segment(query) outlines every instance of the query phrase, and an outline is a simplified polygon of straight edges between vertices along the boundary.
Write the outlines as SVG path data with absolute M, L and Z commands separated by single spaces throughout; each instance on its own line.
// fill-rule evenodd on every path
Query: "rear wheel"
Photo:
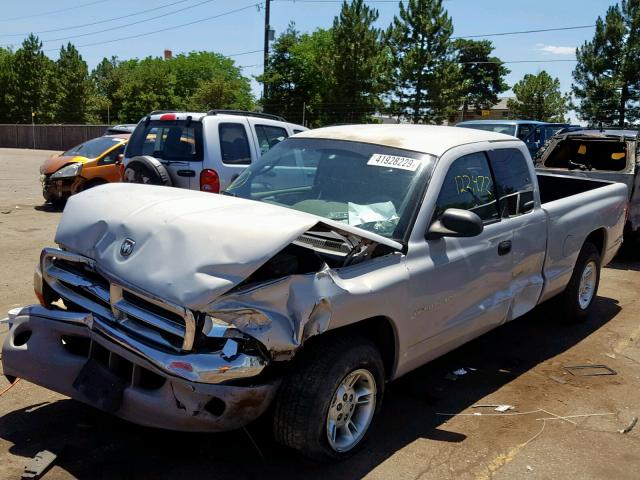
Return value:
M 283 380 L 276 402 L 274 416 L 274 435 L 277 441 L 295 449 L 311 459 L 322 462 L 340 460 L 349 456 L 361 445 L 368 433 L 373 419 L 381 404 L 384 386 L 384 371 L 380 353 L 373 343 L 364 338 L 351 336 L 340 338 L 332 336 L 331 340 L 310 346 L 295 359 L 294 368 Z
M 582 321 L 587 318 L 592 308 L 593 302 L 596 296 L 600 278 L 601 260 L 599 250 L 591 243 L 585 243 L 580 252 L 571 278 L 564 292 L 560 295 L 558 299 L 563 312 L 563 319 L 571 322 Z

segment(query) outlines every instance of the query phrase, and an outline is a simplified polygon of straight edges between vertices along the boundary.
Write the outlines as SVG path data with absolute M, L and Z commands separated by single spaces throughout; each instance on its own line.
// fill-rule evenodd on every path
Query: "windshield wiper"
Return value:
M 221 194 L 234 197 L 238 197 L 238 195 L 234 193 L 227 190 L 224 190 L 220 191 Z

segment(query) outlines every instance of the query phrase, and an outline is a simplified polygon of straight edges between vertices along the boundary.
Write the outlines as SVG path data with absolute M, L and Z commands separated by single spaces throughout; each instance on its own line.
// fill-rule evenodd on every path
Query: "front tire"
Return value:
M 349 336 L 339 338 L 332 335 L 329 339 L 306 347 L 294 361 L 292 371 L 284 378 L 276 400 L 274 416 L 274 436 L 277 441 L 294 449 L 315 461 L 326 462 L 341 460 L 351 455 L 361 446 L 369 431 L 373 418 L 380 408 L 384 389 L 384 367 L 379 351 L 373 343 L 365 338 Z
M 571 322 L 577 322 L 584 321 L 589 315 L 592 309 L 593 302 L 597 294 L 600 279 L 601 261 L 600 254 L 597 248 L 591 243 L 585 243 L 580 252 L 571 278 L 564 292 L 559 296 L 559 300 L 562 310 L 564 320 Z

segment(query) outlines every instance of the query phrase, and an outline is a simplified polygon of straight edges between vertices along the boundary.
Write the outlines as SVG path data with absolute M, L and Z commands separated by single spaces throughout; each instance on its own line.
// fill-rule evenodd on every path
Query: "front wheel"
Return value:
M 587 318 L 592 308 L 593 302 L 597 293 L 600 278 L 601 260 L 599 250 L 591 243 L 585 243 L 580 252 L 571 278 L 566 289 L 559 297 L 560 305 L 563 311 L 565 320 L 570 321 L 581 321 Z
M 380 354 L 375 345 L 367 339 L 351 336 L 339 338 L 332 335 L 330 340 L 318 342 L 310 346 L 295 359 L 293 368 L 283 381 L 276 402 L 274 416 L 274 435 L 276 440 L 297 450 L 304 455 L 316 461 L 325 462 L 340 460 L 354 453 L 362 443 L 368 433 L 373 419 L 381 404 L 384 387 L 384 369 Z

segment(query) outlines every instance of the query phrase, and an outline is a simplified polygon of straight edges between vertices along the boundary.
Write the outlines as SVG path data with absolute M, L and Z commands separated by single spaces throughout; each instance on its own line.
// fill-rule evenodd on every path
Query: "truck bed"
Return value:
M 585 241 L 590 241 L 600 248 L 602 264 L 608 263 L 615 254 L 622 240 L 622 233 L 627 202 L 627 187 L 623 184 L 597 180 L 537 172 L 539 187 L 541 206 L 547 215 L 547 253 L 544 264 L 543 273 L 546 283 L 540 300 L 543 301 L 562 291 L 566 286 L 572 274 L 576 260 Z
M 611 184 L 611 182 L 561 175 L 553 175 L 537 172 L 536 174 L 538 179 L 541 203 L 543 204 L 567 197 L 607 186 Z

